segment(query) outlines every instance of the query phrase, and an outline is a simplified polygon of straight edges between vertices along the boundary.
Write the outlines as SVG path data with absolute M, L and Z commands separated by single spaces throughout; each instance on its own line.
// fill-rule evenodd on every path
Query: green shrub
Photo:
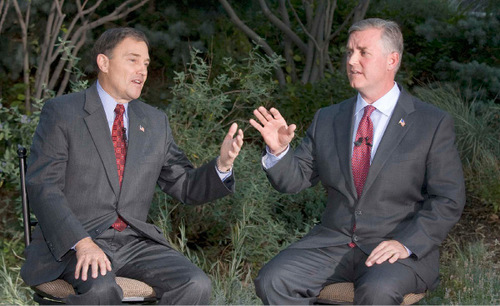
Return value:
M 426 304 L 437 305 L 441 304 L 456 305 L 500 305 L 500 281 L 494 265 L 494 253 L 485 246 L 484 242 L 480 241 L 475 243 L 457 245 L 453 255 L 449 254 L 443 254 L 443 263 L 441 267 L 441 283 L 437 290 L 429 294 L 420 304 Z
M 492 102 L 488 104 L 468 101 L 461 96 L 461 91 L 453 86 L 436 84 L 432 86 L 416 88 L 414 93 L 423 100 L 436 105 L 449 113 L 454 117 L 457 146 L 463 163 L 469 197 L 473 195 L 492 207 L 497 212 L 500 208 L 500 128 L 500 107 Z

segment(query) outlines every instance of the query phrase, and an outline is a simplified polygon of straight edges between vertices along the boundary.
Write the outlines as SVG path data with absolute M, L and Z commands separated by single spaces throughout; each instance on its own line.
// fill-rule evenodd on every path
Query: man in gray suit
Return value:
M 169 245 L 160 229 L 146 222 L 156 183 L 166 193 L 187 204 L 201 204 L 230 194 L 234 189 L 232 165 L 243 144 L 243 134 L 233 123 L 222 144 L 219 157 L 196 169 L 174 142 L 166 114 L 138 100 L 147 77 L 149 58 L 147 37 L 141 32 L 130 28 L 109 29 L 95 42 L 94 51 L 99 73 L 97 83 L 85 91 L 55 98 L 45 103 L 33 141 L 27 172 L 27 186 L 30 202 L 39 223 L 33 234 L 32 244 L 25 250 L 26 258 L 21 273 L 26 283 L 32 286 L 59 278 L 66 280 L 74 287 L 77 294 L 69 297 L 65 302 L 72 304 L 119 304 L 124 294 L 114 280 L 117 275 L 140 280 L 152 286 L 161 304 L 208 304 L 211 292 L 211 283 L 205 273 Z
M 258 296 L 267 304 L 310 304 L 315 302 L 320 291 L 327 284 L 338 282 L 353 282 L 355 290 L 354 304 L 401 304 L 404 294 L 423 292 L 434 288 L 438 285 L 439 253 L 438 248 L 450 229 L 459 219 L 465 202 L 464 183 L 461 164 L 454 142 L 455 138 L 452 119 L 450 115 L 413 97 L 394 81 L 396 72 L 400 64 L 403 48 L 402 34 L 396 23 L 379 19 L 367 19 L 354 24 L 349 31 L 346 68 L 351 86 L 358 91 L 358 96 L 319 110 L 300 145 L 293 152 L 288 146 L 294 135 L 295 125 L 289 125 L 276 109 L 259 108 L 253 112 L 259 122 L 251 119 L 251 123 L 262 135 L 267 145 L 267 152 L 262 162 L 271 184 L 280 192 L 295 193 L 321 182 L 327 191 L 327 204 L 321 220 L 307 235 L 281 252 L 263 267 L 255 281 Z

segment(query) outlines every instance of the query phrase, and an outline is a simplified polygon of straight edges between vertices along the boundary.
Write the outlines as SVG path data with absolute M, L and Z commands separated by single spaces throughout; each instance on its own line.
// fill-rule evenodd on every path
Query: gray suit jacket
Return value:
M 413 268 L 432 290 L 438 283 L 439 257 L 439 246 L 452 226 L 458 221 L 465 203 L 465 190 L 461 163 L 454 143 L 455 135 L 451 116 L 435 107 L 420 101 L 403 90 L 372 162 L 362 195 L 358 198 L 354 184 L 351 167 L 351 159 L 354 110 L 356 102 L 356 97 L 319 110 L 300 145 L 294 152 L 290 151 L 273 167 L 266 171 L 273 186 L 280 192 L 295 193 L 321 182 L 328 192 L 327 204 L 320 223 L 301 239 L 290 247 L 311 248 L 341 245 L 354 241 L 367 255 L 382 241 L 392 239 L 399 241 L 413 252 L 412 256 L 400 262 Z M 356 225 L 356 233 L 352 233 L 354 221 Z M 398 124 L 402 118 L 406 125 Z
M 34 231 L 32 244 L 25 250 L 26 260 L 21 271 L 22 279 L 31 286 L 55 279 L 61 275 L 69 259 L 75 252 L 70 249 L 81 239 L 88 236 L 97 237 L 113 223 L 119 214 L 133 228 L 148 238 L 161 244 L 168 245 L 160 229 L 146 222 L 156 183 L 166 193 L 187 204 L 199 204 L 217 199 L 232 192 L 234 185 L 233 176 L 222 183 L 215 169 L 215 159 L 196 170 L 175 143 L 165 113 L 138 100 L 131 101 L 128 106 L 129 124 L 129 140 L 125 170 L 121 191 L 119 184 L 113 145 L 104 110 L 95 85 L 84 91 L 55 98 L 47 102 L 44 106 L 34 138 L 28 162 L 27 186 L 31 207 L 39 222 Z

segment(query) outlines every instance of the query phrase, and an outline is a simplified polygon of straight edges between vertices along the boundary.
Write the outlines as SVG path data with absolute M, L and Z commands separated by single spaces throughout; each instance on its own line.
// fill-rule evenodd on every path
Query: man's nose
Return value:
M 357 63 L 358 61 L 358 55 L 354 52 L 347 57 L 347 62 L 349 65 L 353 65 Z

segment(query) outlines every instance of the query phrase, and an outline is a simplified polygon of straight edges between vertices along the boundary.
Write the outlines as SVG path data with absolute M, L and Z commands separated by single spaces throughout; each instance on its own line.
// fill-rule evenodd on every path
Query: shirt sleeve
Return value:
M 268 146 L 266 146 L 266 156 L 265 154 L 262 158 L 262 164 L 265 170 L 273 167 L 274 165 L 280 161 L 282 157 L 286 155 L 286 154 L 289 150 L 289 144 L 284 152 L 282 152 L 279 156 L 273 155 L 275 154 L 270 153 Z

